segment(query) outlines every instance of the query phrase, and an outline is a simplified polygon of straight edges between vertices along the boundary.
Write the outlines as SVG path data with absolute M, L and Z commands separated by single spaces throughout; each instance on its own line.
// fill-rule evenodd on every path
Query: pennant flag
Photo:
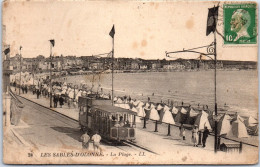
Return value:
M 51 43 L 54 48 L 55 42 L 55 40 L 53 39 L 49 41 L 51 42 Z
M 112 38 L 114 38 L 115 32 L 114 24 L 109 34 Z
M 6 55 L 10 52 L 10 48 L 6 48 L 4 51 L 5 56 Z
M 212 32 L 214 33 L 216 29 L 216 27 L 218 16 L 218 10 L 219 6 L 211 8 L 210 8 L 208 13 L 207 26 L 206 36 L 207 36 Z

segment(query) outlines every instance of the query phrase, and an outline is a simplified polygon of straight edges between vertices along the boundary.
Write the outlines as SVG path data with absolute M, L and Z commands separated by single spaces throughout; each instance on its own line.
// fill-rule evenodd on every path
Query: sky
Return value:
M 214 37 L 213 33 L 206 37 L 206 26 L 208 9 L 218 4 L 212 2 L 165 2 L 129 1 L 50 1 L 46 1 L 33 1 L 5 2 L 3 5 L 3 23 L 6 27 L 5 43 L 10 45 L 11 49 L 11 57 L 20 52 L 18 47 L 22 46 L 22 56 L 27 58 L 43 55 L 46 57 L 50 55 L 50 39 L 55 39 L 55 46 L 53 49 L 54 56 L 64 55 L 89 56 L 97 54 L 110 52 L 112 49 L 112 39 L 109 35 L 112 26 L 115 25 L 114 49 L 115 57 L 142 58 L 143 59 L 161 59 L 166 58 L 165 51 L 174 51 L 207 45 L 213 42 Z M 225 46 L 221 37 L 217 35 L 217 55 L 219 60 L 240 60 L 257 61 L 257 46 Z M 200 55 L 192 53 L 182 53 L 180 54 L 170 55 L 175 58 L 196 58 Z M 219 32 L 223 32 L 223 25 L 221 24 L 223 19 L 223 11 L 220 7 L 219 14 L 220 24 L 217 28 Z M 198 51 L 206 52 L 206 48 Z

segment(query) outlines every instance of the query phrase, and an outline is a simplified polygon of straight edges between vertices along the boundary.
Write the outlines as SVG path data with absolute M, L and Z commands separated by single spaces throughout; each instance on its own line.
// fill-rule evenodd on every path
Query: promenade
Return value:
M 166 160 L 170 161 L 173 160 L 178 163 L 192 162 L 197 161 L 197 163 L 212 163 L 212 159 L 208 157 L 218 156 L 217 160 L 221 157 L 226 158 L 224 162 L 229 158 L 230 162 L 236 163 L 236 159 L 232 156 L 240 157 L 240 163 L 246 162 L 246 156 L 242 156 L 245 155 L 250 154 L 258 152 L 257 148 L 245 145 L 243 145 L 243 151 L 241 154 L 237 153 L 226 153 L 219 151 L 216 155 L 214 152 L 214 136 L 209 136 L 207 140 L 206 148 L 198 147 L 193 147 L 191 139 L 191 131 L 186 130 L 186 140 L 182 140 L 179 136 L 179 128 L 171 125 L 171 135 L 167 136 L 168 129 L 166 124 L 158 124 L 158 132 L 154 132 L 154 122 L 149 120 L 147 123 L 145 130 L 143 127 L 143 121 L 137 123 L 136 128 L 136 144 L 146 148 L 160 155 L 165 155 Z M 75 120 L 78 120 L 79 110 L 76 105 L 69 108 L 66 102 L 62 109 L 58 104 L 58 108 L 52 108 L 53 111 L 55 111 Z M 25 98 L 44 107 L 49 108 L 50 104 L 50 99 L 41 96 L 38 100 L 36 94 L 34 96 L 30 91 L 26 94 L 21 94 L 20 96 Z M 222 139 L 221 144 L 222 142 L 229 143 L 234 143 L 234 142 Z M 17 89 L 16 91 L 17 95 L 18 93 Z M 171 154 L 168 154 L 170 150 Z M 13 87 L 12 90 L 15 92 Z

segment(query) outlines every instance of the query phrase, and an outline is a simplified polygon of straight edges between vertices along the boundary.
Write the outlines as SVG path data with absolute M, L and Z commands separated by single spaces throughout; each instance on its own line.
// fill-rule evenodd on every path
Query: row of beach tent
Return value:
M 115 106 L 131 110 L 137 113 L 138 116 L 136 120 L 138 122 L 142 121 L 139 119 L 144 118 L 149 119 L 165 123 L 172 124 L 197 125 L 199 130 L 203 131 L 205 126 L 210 130 L 214 129 L 215 124 L 214 123 L 213 116 L 208 109 L 201 108 L 193 108 L 190 106 L 181 105 L 183 106 L 168 106 L 165 104 L 157 103 L 157 104 L 149 102 L 144 103 L 144 102 L 138 100 L 134 101 L 135 100 L 126 101 L 128 100 L 123 100 L 119 97 L 114 97 Z M 258 135 L 258 121 L 251 116 L 246 119 L 242 118 L 241 116 L 236 113 L 233 117 L 227 114 L 221 115 L 219 116 L 221 117 L 218 122 L 218 134 L 222 136 L 242 138 L 245 137 L 249 137 L 248 132 L 252 135 Z

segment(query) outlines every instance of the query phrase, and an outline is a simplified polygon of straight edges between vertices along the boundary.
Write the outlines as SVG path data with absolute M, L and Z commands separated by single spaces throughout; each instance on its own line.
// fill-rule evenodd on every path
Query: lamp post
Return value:
M 50 70 L 49 68 L 50 72 L 50 78 L 49 76 L 50 82 L 49 84 L 50 88 L 50 108 L 52 108 L 52 48 L 53 46 L 51 42 L 50 44 Z
M 21 83 L 22 85 L 21 81 L 21 77 L 22 65 L 22 58 L 21 51 L 22 47 L 21 45 L 19 51 L 20 49 L 20 54 L 19 52 L 20 56 L 20 76 L 19 81 L 20 79 L 19 90 L 19 94 L 20 96 L 21 88 Z
M 217 117 L 217 104 L 216 87 L 216 83 L 217 61 L 216 44 L 216 32 L 214 32 L 214 42 L 213 42 L 209 45 L 199 47 L 188 49 L 184 49 L 179 51 L 169 52 L 166 51 L 166 57 L 172 58 L 168 55 L 171 54 L 173 54 L 187 52 L 197 53 L 201 55 L 203 55 L 210 58 L 210 59 L 214 61 L 215 66 L 214 67 L 214 103 L 215 117 L 216 119 Z M 217 120 L 215 119 L 215 130 L 214 128 L 215 134 L 214 147 L 214 151 L 217 152 Z M 200 49 L 203 48 L 207 48 L 207 53 L 204 53 L 196 51 L 196 49 Z M 214 60 L 212 57 L 209 56 L 214 56 Z

